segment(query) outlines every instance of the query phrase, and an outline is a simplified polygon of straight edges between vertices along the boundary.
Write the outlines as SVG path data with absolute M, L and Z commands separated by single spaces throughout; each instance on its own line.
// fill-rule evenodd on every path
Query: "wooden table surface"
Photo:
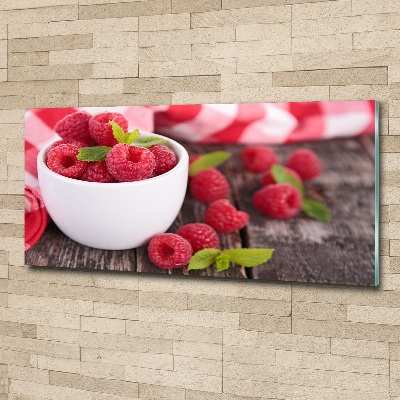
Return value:
M 375 214 L 374 191 L 375 180 L 374 163 L 374 141 L 370 136 L 356 139 L 340 139 L 296 145 L 273 146 L 281 160 L 285 160 L 292 151 L 299 147 L 306 147 L 316 151 L 323 161 L 324 170 L 321 176 L 305 184 L 307 197 L 322 201 L 328 206 L 332 215 L 332 222 L 319 222 L 311 219 L 302 214 L 290 220 L 279 220 L 268 217 L 256 211 L 252 205 L 252 195 L 260 186 L 260 176 L 243 170 L 240 158 L 241 145 L 210 145 L 184 144 L 190 154 L 222 150 L 228 150 L 234 155 L 220 167 L 231 185 L 230 201 L 240 209 L 250 214 L 250 222 L 243 230 L 229 234 L 220 234 L 221 248 L 252 247 L 275 248 L 274 255 L 268 263 L 252 268 L 235 267 L 218 274 L 213 266 L 201 272 L 182 269 L 164 270 L 153 265 L 147 255 L 147 246 L 125 251 L 106 251 L 83 246 L 66 237 L 52 222 L 41 238 L 24 256 L 27 265 L 81 269 L 126 271 L 165 274 L 183 274 L 265 280 L 270 281 L 313 282 L 353 285 L 374 285 L 375 267 Z M 196 201 L 187 194 L 180 213 L 169 231 L 174 232 L 181 224 L 203 221 L 206 205 Z

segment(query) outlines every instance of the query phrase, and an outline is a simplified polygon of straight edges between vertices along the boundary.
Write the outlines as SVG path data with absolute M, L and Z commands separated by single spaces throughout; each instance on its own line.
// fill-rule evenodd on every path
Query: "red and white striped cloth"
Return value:
M 262 103 L 228 104 L 144 106 L 116 107 L 91 107 L 79 108 L 94 114 L 106 111 L 120 112 L 125 115 L 129 123 L 129 130 L 139 129 L 145 131 L 159 133 L 180 141 L 206 143 L 249 143 L 279 144 L 372 134 L 375 132 L 375 100 L 359 101 L 300 102 L 284 103 Z M 25 116 L 25 184 L 29 186 L 26 196 L 27 204 L 26 213 L 35 212 L 35 208 L 28 205 L 36 198 L 38 203 L 42 205 L 39 192 L 30 190 L 33 188 L 38 190 L 36 159 L 41 148 L 58 136 L 53 130 L 56 123 L 65 116 L 78 110 L 77 108 L 27 109 Z M 25 240 L 28 246 L 32 246 L 43 232 L 33 235 L 30 229 L 31 221 L 38 221 L 37 216 L 26 219 L 26 231 Z M 36 226 L 42 229 L 44 224 L 40 223 Z M 39 216 L 43 214 L 39 205 Z

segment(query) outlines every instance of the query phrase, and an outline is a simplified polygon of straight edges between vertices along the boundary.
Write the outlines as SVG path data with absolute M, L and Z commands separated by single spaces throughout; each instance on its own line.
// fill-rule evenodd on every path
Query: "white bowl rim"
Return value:
M 181 155 L 176 166 L 169 171 L 158 176 L 137 181 L 129 182 L 114 182 L 110 183 L 94 182 L 82 181 L 78 179 L 66 177 L 51 170 L 44 161 L 48 149 L 55 141 L 63 139 L 62 138 L 56 139 L 43 147 L 38 154 L 37 158 L 38 162 L 45 172 L 54 178 L 63 181 L 65 180 L 73 185 L 81 186 L 100 187 L 104 188 L 109 187 L 114 187 L 118 184 L 118 187 L 135 186 L 149 184 L 158 180 L 165 179 L 165 177 L 170 175 L 185 167 L 185 158 L 188 162 L 189 157 L 186 149 L 178 142 L 170 138 L 154 133 L 144 131 L 140 131 L 140 134 L 144 134 L 144 136 L 156 136 L 167 140 L 177 147 L 181 153 Z

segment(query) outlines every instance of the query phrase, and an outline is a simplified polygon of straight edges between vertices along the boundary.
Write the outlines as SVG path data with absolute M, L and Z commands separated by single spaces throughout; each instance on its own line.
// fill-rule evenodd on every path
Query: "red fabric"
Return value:
M 49 217 L 42 199 L 39 193 L 33 188 L 28 185 L 25 185 L 25 202 L 27 203 L 25 206 L 25 250 L 29 249 L 32 246 L 37 242 L 43 233 L 49 221 Z

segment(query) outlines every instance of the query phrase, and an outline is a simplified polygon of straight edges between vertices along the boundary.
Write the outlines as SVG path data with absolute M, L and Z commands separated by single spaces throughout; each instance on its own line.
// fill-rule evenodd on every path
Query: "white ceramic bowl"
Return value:
M 187 187 L 189 158 L 186 149 L 175 141 L 152 133 L 140 133 L 144 136 L 153 135 L 168 139 L 168 145 L 177 155 L 178 163 L 173 169 L 162 175 L 142 181 L 115 183 L 105 183 L 87 182 L 69 178 L 60 175 L 50 170 L 45 163 L 45 157 L 50 144 L 44 147 L 40 152 L 37 159 L 39 186 L 46 207 L 52 219 L 63 233 L 78 243 L 95 248 L 111 250 L 119 250 L 135 248 L 144 245 L 155 235 L 165 232 L 171 225 L 181 209 Z

